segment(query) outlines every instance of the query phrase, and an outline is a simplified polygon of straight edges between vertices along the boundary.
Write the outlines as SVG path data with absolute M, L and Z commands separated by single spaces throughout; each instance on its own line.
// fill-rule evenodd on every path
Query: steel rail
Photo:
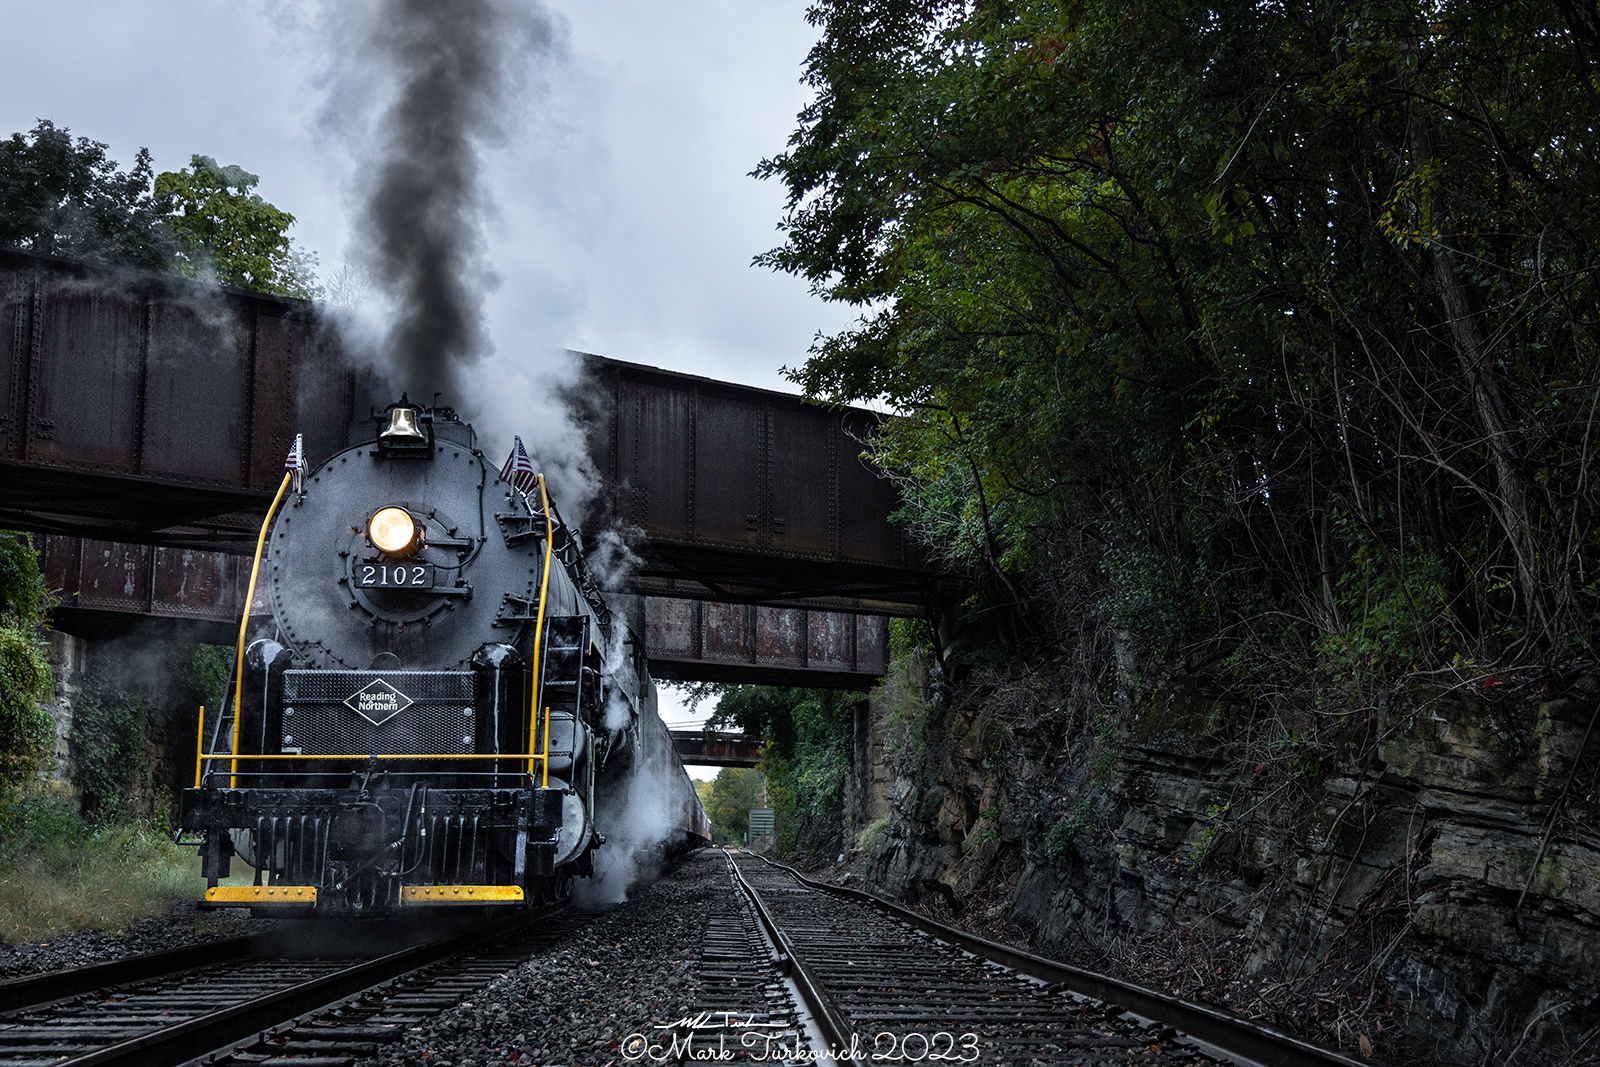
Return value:
M 26 975 L 0 981 L 0 1015 L 36 1008 L 110 987 L 147 981 L 215 963 L 229 956 L 256 957 L 271 935 L 262 933 L 207 941 L 154 952 L 132 955 L 108 962 Z
M 812 880 L 791 867 L 752 852 L 767 865 L 782 869 L 810 888 L 876 907 L 946 943 L 1046 982 L 1057 983 L 1076 993 L 1118 1006 L 1178 1030 L 1237 1056 L 1275 1067 L 1375 1067 L 1381 1060 L 1358 1060 L 1274 1028 L 1251 1022 L 1215 1008 L 1175 997 L 987 939 L 928 918 L 872 892 Z
M 555 916 L 569 907 L 565 901 L 532 912 L 521 914 L 360 963 L 314 979 L 83 1054 L 57 1061 L 56 1067 L 173 1067 L 348 997 L 526 926 Z
M 824 1038 L 836 1052 L 858 1049 L 853 1029 L 844 1015 L 825 992 L 821 983 L 767 908 L 759 893 L 745 879 L 730 854 L 724 851 L 724 856 L 739 887 L 751 902 L 759 920 L 779 953 L 778 965 L 793 981 Z

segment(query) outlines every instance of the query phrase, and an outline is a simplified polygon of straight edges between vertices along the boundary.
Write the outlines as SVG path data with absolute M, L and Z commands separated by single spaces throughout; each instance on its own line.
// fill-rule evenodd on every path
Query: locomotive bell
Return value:
M 380 439 L 386 444 L 413 444 L 425 442 L 426 436 L 417 425 L 417 412 L 415 408 L 405 407 L 394 407 L 390 413 L 389 425 L 380 433 Z

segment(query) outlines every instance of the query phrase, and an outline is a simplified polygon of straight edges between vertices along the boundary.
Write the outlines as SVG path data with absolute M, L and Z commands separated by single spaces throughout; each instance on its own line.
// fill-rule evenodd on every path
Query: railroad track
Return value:
M 308 958 L 305 952 L 290 954 L 268 934 L 216 942 L 0 983 L 0 1064 L 4 1067 L 171 1067 L 187 1063 L 213 1063 L 223 1067 L 347 1067 L 401 1036 L 406 1028 L 453 1005 L 585 919 L 563 916 L 563 903 L 481 924 L 374 957 Z
M 1187 1067 L 1224 1063 L 1303 1067 L 1370 1067 L 1371 1061 L 1359 1061 L 1218 1011 L 1001 945 L 935 922 L 867 893 L 817 883 L 757 855 L 728 853 L 732 875 L 771 947 L 772 966 L 784 973 L 810 1012 L 820 1043 L 863 1063 L 935 1061 L 983 1064 L 1154 1064 Z

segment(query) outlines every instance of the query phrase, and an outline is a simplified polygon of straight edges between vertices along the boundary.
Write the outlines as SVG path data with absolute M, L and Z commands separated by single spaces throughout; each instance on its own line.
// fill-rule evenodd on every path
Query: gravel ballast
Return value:
M 407 1032 L 404 1038 L 361 1063 L 365 1067 L 484 1067 L 501 1064 L 584 1067 L 626 1063 L 621 1044 L 632 1033 L 656 1034 L 655 1027 L 689 1015 L 699 999 L 698 957 L 710 915 L 726 902 L 730 893 L 726 863 L 721 853 L 707 850 L 686 857 L 654 883 L 634 888 L 625 904 L 590 918 L 567 936 L 459 1004 Z M 755 1006 L 760 1006 L 759 991 L 752 990 Z
M 252 919 L 244 910 L 197 911 L 193 899 L 176 899 L 165 915 L 142 920 L 121 931 L 113 932 L 89 931 L 64 935 L 45 942 L 0 946 L 0 979 L 36 974 L 41 972 L 99 964 L 137 954 L 155 952 L 200 942 L 259 932 L 273 926 L 273 920 Z

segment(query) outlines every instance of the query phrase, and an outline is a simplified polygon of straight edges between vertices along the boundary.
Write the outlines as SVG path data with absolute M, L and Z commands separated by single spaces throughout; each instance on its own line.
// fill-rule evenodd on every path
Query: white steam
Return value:
M 660 722 L 653 685 L 645 678 L 640 710 L 638 747 L 632 768 L 620 781 L 612 782 L 597 798 L 595 817 L 597 827 L 607 840 L 595 853 L 594 876 L 573 881 L 572 898 L 578 906 L 592 909 L 608 907 L 624 902 L 632 886 L 656 878 L 671 846 L 677 844 L 685 829 L 690 806 L 694 803 L 693 789 L 672 747 L 670 736 Z

